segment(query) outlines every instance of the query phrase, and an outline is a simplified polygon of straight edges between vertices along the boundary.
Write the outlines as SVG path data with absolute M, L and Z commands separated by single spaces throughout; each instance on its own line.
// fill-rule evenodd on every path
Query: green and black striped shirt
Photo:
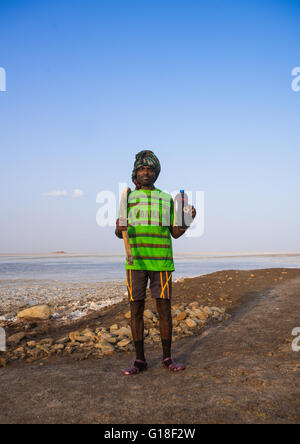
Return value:
M 126 262 L 126 269 L 160 271 L 174 271 L 172 243 L 169 227 L 173 225 L 174 219 L 174 201 L 170 195 L 158 189 L 150 190 L 144 190 L 140 189 L 130 193 L 128 200 L 127 214 L 129 219 L 128 224 L 128 231 L 134 263 L 130 265 Z

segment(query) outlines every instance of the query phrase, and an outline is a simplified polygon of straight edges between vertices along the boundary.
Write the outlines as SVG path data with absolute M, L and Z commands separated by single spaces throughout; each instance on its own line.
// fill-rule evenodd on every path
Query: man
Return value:
M 171 234 L 176 239 L 183 235 L 187 228 L 174 226 L 174 202 L 171 196 L 154 187 L 154 184 L 158 177 L 161 169 L 159 160 L 151 150 L 143 150 L 137 154 L 132 175 L 132 180 L 136 187 L 134 191 L 130 193 L 128 200 L 128 227 L 121 224 L 117 218 L 115 234 L 122 240 L 122 231 L 128 229 L 131 249 L 133 257 L 133 265 L 126 264 L 127 283 L 131 314 L 131 329 L 136 352 L 136 357 L 129 368 L 122 373 L 126 375 L 133 375 L 147 369 L 147 364 L 144 353 L 144 314 L 146 291 L 148 279 L 150 279 L 151 296 L 156 299 L 156 304 L 159 317 L 159 323 L 163 353 L 163 367 L 173 371 L 181 371 L 185 369 L 184 365 L 176 362 L 171 356 L 172 332 L 171 300 L 172 292 L 172 273 L 175 269 L 173 259 Z M 193 220 L 196 215 L 195 207 L 189 206 L 189 210 Z

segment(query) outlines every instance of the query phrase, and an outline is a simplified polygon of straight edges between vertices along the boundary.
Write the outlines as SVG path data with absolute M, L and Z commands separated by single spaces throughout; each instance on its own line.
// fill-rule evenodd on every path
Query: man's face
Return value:
M 137 179 L 141 186 L 151 187 L 154 183 L 156 179 L 156 176 L 155 171 L 152 167 L 144 166 L 137 170 Z

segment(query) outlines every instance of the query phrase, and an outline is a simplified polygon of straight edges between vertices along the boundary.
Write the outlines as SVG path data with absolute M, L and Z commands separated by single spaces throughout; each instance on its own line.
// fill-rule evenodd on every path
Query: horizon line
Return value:
M 223 256 L 223 257 L 262 256 L 300 256 L 300 252 L 290 251 L 277 251 L 273 252 L 267 251 L 248 251 L 244 252 L 236 251 L 227 252 L 223 251 L 217 252 L 178 252 L 173 254 L 174 257 L 186 256 L 209 257 L 218 257 Z M 30 256 L 37 257 L 35 256 L 58 257 L 87 256 L 110 257 L 121 257 L 125 256 L 125 253 L 115 253 L 81 252 L 74 252 L 56 251 L 51 252 L 27 253 L 0 253 L 0 257 L 23 257 Z

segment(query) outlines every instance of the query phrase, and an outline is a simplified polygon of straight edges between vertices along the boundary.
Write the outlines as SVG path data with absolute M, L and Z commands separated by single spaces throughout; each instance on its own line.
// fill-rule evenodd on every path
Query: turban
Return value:
M 134 164 L 134 168 L 132 174 L 132 180 L 138 190 L 140 187 L 137 181 L 137 170 L 142 167 L 146 166 L 151 167 L 153 168 L 155 172 L 156 178 L 157 179 L 160 173 L 161 168 L 159 160 L 152 151 L 148 150 L 144 150 L 136 154 L 136 159 Z

